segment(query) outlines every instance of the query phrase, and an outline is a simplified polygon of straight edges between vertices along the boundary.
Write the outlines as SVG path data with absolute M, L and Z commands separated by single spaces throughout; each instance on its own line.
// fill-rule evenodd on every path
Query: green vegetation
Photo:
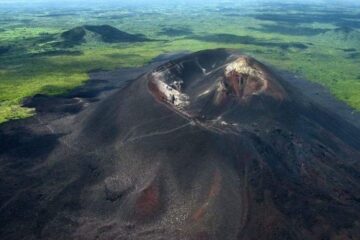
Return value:
M 83 27 L 76 27 L 74 28 L 69 30 L 62 33 L 61 36 L 64 40 L 65 43 L 68 43 L 69 46 L 72 46 L 80 44 L 84 42 L 85 41 L 86 31 Z
M 317 6 L 289 5 L 284 9 L 281 5 L 261 7 L 239 7 L 225 8 L 215 5 L 204 8 L 181 6 L 176 8 L 132 9 L 119 8 L 106 11 L 79 9 L 53 13 L 25 12 L 21 14 L 13 14 L 7 11 L 0 12 L 0 21 L 2 25 L 0 33 L 0 122 L 30 116 L 34 110 L 21 107 L 23 99 L 39 93 L 53 95 L 65 93 L 69 90 L 84 83 L 88 78 L 87 72 L 94 69 L 112 69 L 120 67 L 131 67 L 144 65 L 159 54 L 176 51 L 194 51 L 211 48 L 236 48 L 280 69 L 291 71 L 308 79 L 322 84 L 329 88 L 333 94 L 354 108 L 360 110 L 360 27 L 359 12 L 353 9 L 321 9 Z

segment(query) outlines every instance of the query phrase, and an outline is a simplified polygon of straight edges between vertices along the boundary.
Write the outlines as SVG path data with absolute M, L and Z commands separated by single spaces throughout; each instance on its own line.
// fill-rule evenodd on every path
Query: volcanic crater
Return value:
M 263 64 L 248 56 L 237 54 L 231 54 L 225 59 L 209 63 L 197 57 L 180 59 L 176 62 L 173 61 L 157 68 L 152 73 L 148 75 L 148 86 L 154 98 L 193 121 L 199 123 L 203 126 L 207 125 L 212 128 L 231 126 L 238 126 L 237 121 L 230 123 L 225 119 L 231 119 L 234 112 L 241 112 L 241 108 L 254 108 L 253 101 L 259 101 L 266 105 L 269 100 L 280 103 L 288 98 L 286 91 L 276 79 L 273 73 L 266 68 Z

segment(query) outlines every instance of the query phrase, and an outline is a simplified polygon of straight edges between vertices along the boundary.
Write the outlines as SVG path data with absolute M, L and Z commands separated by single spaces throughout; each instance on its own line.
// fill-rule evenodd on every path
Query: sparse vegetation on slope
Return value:
M 65 43 L 69 43 L 71 45 L 77 45 L 83 43 L 85 40 L 86 31 L 85 30 L 83 27 L 77 27 L 70 30 L 66 31 L 61 34 L 61 37 L 64 39 Z

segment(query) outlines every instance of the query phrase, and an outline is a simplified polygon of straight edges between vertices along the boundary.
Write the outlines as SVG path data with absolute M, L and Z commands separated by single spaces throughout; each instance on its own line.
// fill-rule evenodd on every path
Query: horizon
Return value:
M 245 5 L 274 4 L 279 4 L 300 5 L 304 4 L 309 5 L 323 5 L 327 7 L 330 5 L 347 6 L 349 5 L 360 6 L 360 2 L 355 0 L 302 0 L 298 1 L 290 0 L 245 0 L 240 2 L 233 0 L 196 0 L 198 1 L 190 0 L 175 0 L 171 1 L 165 0 L 134 0 L 130 2 L 123 0 L 119 1 L 109 0 L 74 0 L 76 1 L 68 0 L 61 1 L 55 0 L 32 0 L 34 1 L 18 0 L 13 1 L 7 0 L 0 0 L 0 10 L 6 8 L 13 8 L 17 9 L 26 8 L 33 8 L 40 7 L 57 9 L 66 8 L 70 8 L 85 7 L 89 8 L 102 6 L 103 7 L 137 6 L 145 6 L 157 5 L 170 6 L 182 4 L 191 5 L 198 5 L 229 4 L 234 4 L 238 6 Z M 93 6 L 89 6 L 90 3 Z

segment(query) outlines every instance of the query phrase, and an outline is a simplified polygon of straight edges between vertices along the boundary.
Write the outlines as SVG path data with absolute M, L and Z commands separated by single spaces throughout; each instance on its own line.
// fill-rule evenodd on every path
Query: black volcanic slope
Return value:
M 310 101 L 306 97 L 255 59 L 229 50 L 209 50 L 188 55 L 159 66 L 97 103 L 88 102 L 78 114 L 66 115 L 61 118 L 46 113 L 46 107 L 38 103 L 43 109 L 36 118 L 3 125 L 0 132 L 0 239 L 187 239 L 192 240 L 221 239 L 358 239 L 360 232 L 360 130 Z M 64 105 L 81 104 L 80 91 L 75 91 L 73 101 L 67 100 Z

